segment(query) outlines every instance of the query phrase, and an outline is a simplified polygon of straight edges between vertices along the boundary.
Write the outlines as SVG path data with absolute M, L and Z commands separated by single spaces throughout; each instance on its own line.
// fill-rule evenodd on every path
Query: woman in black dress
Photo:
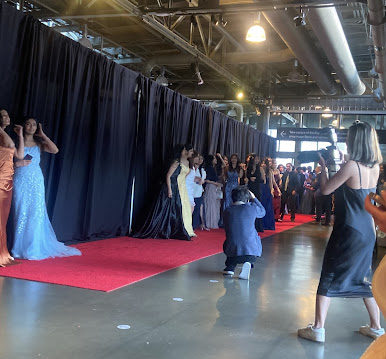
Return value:
M 333 231 L 329 240 L 325 253 L 320 280 L 317 292 L 315 320 L 314 324 L 298 330 L 298 336 L 314 341 L 325 342 L 325 332 L 324 325 L 331 297 L 358 298 L 363 298 L 366 307 L 370 318 L 370 325 L 360 327 L 359 332 L 374 339 L 386 332 L 380 325 L 380 312 L 371 290 L 372 262 L 372 254 L 376 239 L 373 220 L 370 214 L 364 208 L 365 199 L 369 193 L 375 191 L 379 173 L 379 164 L 382 160 L 376 132 L 369 124 L 357 121 L 349 129 L 346 142 L 350 160 L 342 166 L 334 177 L 327 179 L 326 164 L 323 158 L 319 159 L 322 170 L 320 178 L 321 194 L 328 195 L 335 191 L 335 219 Z
M 264 179 L 265 175 L 260 165 L 260 161 L 258 156 L 254 154 L 251 154 L 249 160 L 247 170 L 248 188 L 255 196 L 260 202 L 261 198 L 261 183 L 264 183 Z M 255 227 L 258 232 L 264 232 L 263 221 L 260 217 L 255 222 Z
M 191 154 L 192 149 L 187 150 L 185 145 L 176 145 L 173 151 L 173 158 L 169 169 L 166 176 L 166 181 L 163 185 L 153 208 L 140 231 L 132 237 L 139 238 L 177 239 L 184 240 L 191 240 L 192 235 L 189 234 L 184 223 L 178 178 L 182 170 L 181 162 L 188 159 Z

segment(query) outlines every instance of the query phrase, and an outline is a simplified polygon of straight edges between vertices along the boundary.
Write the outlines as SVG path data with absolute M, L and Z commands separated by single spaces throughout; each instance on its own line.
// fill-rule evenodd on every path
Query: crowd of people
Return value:
M 265 210 L 265 215 L 261 218 L 256 219 L 255 228 L 259 232 L 266 230 L 275 230 L 275 222 L 282 222 L 285 214 L 290 214 L 290 220 L 294 222 L 296 213 L 311 214 L 315 215 L 315 223 L 321 223 L 322 216 L 325 215 L 325 225 L 330 225 L 333 202 L 332 195 L 321 195 L 319 190 L 321 178 L 321 167 L 302 167 L 294 168 L 292 163 L 276 165 L 276 159 L 262 158 L 252 153 L 242 162 L 237 154 L 232 154 L 229 158 L 225 155 L 217 154 L 204 156 L 196 151 L 189 145 L 176 145 L 164 186 L 151 213 L 142 229 L 135 236 L 142 238 L 170 238 L 190 240 L 195 235 L 194 230 L 209 230 L 223 227 L 223 213 L 232 203 L 232 190 L 239 186 L 246 186 L 262 204 Z M 166 218 L 172 218 L 178 229 L 176 233 L 172 233 L 173 229 L 172 223 L 167 222 Z M 166 197 L 171 198 L 172 206 L 166 201 Z
M 358 121 L 349 128 L 347 139 L 348 156 L 337 173 L 329 178 L 326 164 L 322 156 L 316 169 L 301 167 L 294 169 L 292 163 L 277 165 L 275 160 L 270 158 L 260 158 L 255 154 L 249 154 L 243 163 L 236 153 L 228 157 L 220 154 L 204 156 L 195 151 L 191 145 L 176 145 L 163 186 L 143 226 L 134 236 L 140 238 L 157 238 L 191 240 L 196 235 L 195 231 L 225 228 L 224 252 L 227 256 L 224 275 L 233 275 L 237 264 L 243 264 L 239 279 L 248 279 L 253 264 L 263 251 L 258 232 L 275 229 L 275 223 L 282 221 L 287 212 L 293 222 L 297 213 L 315 214 L 315 223 L 320 223 L 324 213 L 325 217 L 324 225 L 329 225 L 334 212 L 334 227 L 326 249 L 316 299 L 315 322 L 297 332 L 300 337 L 318 342 L 325 342 L 324 326 L 331 297 L 358 297 L 363 298 L 371 323 L 359 329 L 362 334 L 376 338 L 386 333 L 380 325 L 380 312 L 371 290 L 371 265 L 376 236 L 374 222 L 369 212 L 374 216 L 376 223 L 382 230 L 386 230 L 385 192 L 379 190 L 385 186 L 384 170 L 381 165 L 382 158 L 375 130 L 367 123 Z M 42 152 L 57 153 L 58 148 L 43 131 L 42 126 L 33 118 L 26 118 L 22 126 L 14 126 L 15 142 L 6 129 L 11 123 L 7 110 L 1 109 L 0 117 L 0 266 L 4 267 L 14 261 L 13 257 L 36 260 L 52 257 L 82 255 L 78 249 L 66 246 L 57 240 L 47 214 L 43 174 L 40 168 L 40 156 Z M 377 208 L 370 201 L 370 197 L 381 203 L 381 208 Z M 7 220 L 11 236 L 7 243 Z
M 16 134 L 15 142 L 11 137 L 11 132 L 6 128 L 10 126 L 10 118 L 6 109 L 0 109 L 0 238 L 0 266 L 3 267 L 13 262 L 15 258 L 37 260 L 54 257 L 82 255 L 78 249 L 66 246 L 57 240 L 55 233 L 48 217 L 45 200 L 44 178 L 40 166 L 40 157 L 42 151 L 54 154 L 58 152 L 58 148 L 43 131 L 42 126 L 33 118 L 25 118 L 23 125 L 16 125 L 14 129 Z M 11 235 L 7 242 L 7 223 L 9 215 L 8 231 Z

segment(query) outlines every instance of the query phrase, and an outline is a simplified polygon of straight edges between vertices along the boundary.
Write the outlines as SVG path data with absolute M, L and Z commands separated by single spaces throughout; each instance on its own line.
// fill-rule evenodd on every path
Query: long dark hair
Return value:
M 230 156 L 228 170 L 230 172 L 235 172 L 239 173 L 241 169 L 240 163 L 241 163 L 239 158 L 237 154 L 233 154 Z M 236 168 L 233 168 L 232 161 L 232 157 L 236 157 L 237 161 L 236 166 Z
M 266 166 L 265 171 L 266 175 L 269 175 L 270 169 L 271 171 L 269 161 L 267 158 L 264 160 L 264 162 Z
M 179 162 L 180 160 L 182 151 L 185 149 L 185 145 L 181 144 L 178 144 L 174 146 L 170 160 L 171 163 L 176 162 L 174 161 Z
M 23 132 L 25 133 L 25 126 L 27 121 L 30 120 L 34 120 L 36 123 L 37 128 L 35 133 L 33 137 L 34 141 L 40 146 L 42 144 L 42 140 L 40 137 L 36 136 L 36 133 L 39 129 L 39 125 L 40 123 L 35 117 L 31 116 L 25 116 L 23 119 L 22 124 L 21 124 L 23 128 Z
M 250 158 L 248 163 L 247 170 L 248 171 L 252 172 L 253 171 L 253 167 L 255 163 L 255 158 L 258 156 L 255 154 L 250 154 Z M 256 169 L 260 167 L 260 163 L 257 163 L 256 165 Z
M 215 157 L 214 155 L 206 155 L 204 158 L 204 167 L 206 171 L 208 168 L 212 168 L 214 167 L 213 165 L 213 161 Z

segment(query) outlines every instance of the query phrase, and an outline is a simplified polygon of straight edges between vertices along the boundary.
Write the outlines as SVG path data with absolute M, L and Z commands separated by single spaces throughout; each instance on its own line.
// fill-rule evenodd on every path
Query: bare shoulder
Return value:
M 173 161 L 170 167 L 170 168 L 174 168 L 174 169 L 178 167 L 179 163 L 178 161 Z

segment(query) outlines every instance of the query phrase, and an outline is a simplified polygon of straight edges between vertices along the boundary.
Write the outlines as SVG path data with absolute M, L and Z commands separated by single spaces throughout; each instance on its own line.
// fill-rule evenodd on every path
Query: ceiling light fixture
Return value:
M 236 96 L 238 100 L 242 100 L 244 97 L 244 93 L 242 91 L 238 91 L 236 95 Z
M 331 109 L 328 107 L 327 106 L 324 110 L 324 113 L 322 115 L 323 118 L 329 118 L 333 117 L 333 114 L 329 112 L 331 112 Z
M 155 81 L 160 85 L 167 87 L 169 84 L 167 78 L 165 76 L 165 69 L 163 68 L 160 75 L 157 77 Z
M 294 17 L 293 19 L 296 27 L 303 26 L 307 25 L 306 24 L 305 17 L 305 13 L 303 9 L 301 7 L 300 9 L 300 15 Z
M 235 117 L 233 118 L 237 117 L 237 113 L 234 107 L 232 107 L 231 110 L 230 109 L 227 113 L 227 116 L 231 117 Z
M 246 37 L 246 41 L 254 43 L 264 42 L 266 40 L 266 36 L 264 28 L 260 25 L 260 11 L 258 14 L 257 20 L 254 25 L 249 28 Z

